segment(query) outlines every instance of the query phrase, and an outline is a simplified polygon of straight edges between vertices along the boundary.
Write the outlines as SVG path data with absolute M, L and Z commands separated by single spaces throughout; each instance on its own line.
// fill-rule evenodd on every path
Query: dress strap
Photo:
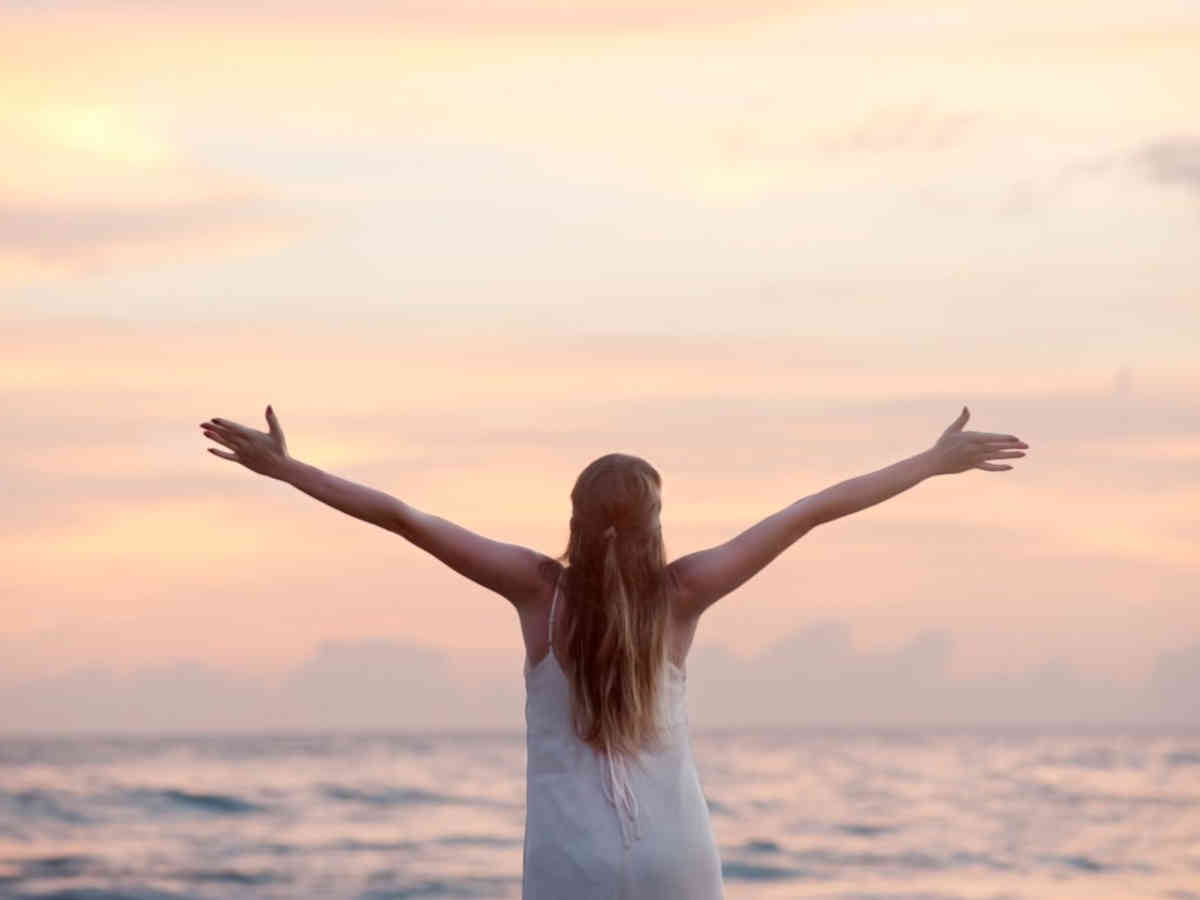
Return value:
M 551 650 L 553 649 L 554 617 L 555 615 L 555 608 L 559 593 L 559 585 L 561 581 L 562 574 L 561 570 L 559 575 L 556 579 L 554 592 L 549 616 L 548 633 L 548 643 Z

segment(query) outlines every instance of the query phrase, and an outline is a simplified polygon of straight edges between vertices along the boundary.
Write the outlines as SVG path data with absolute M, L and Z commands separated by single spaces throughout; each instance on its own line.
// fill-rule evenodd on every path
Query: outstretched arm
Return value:
M 960 472 L 975 468 L 992 471 L 1010 470 L 1013 466 L 988 463 L 987 459 L 1023 456 L 1028 445 L 1012 435 L 961 431 L 970 414 L 965 406 L 961 415 L 945 430 L 934 447 L 879 470 L 844 481 L 798 500 L 721 545 L 685 556 L 670 564 L 685 616 L 695 617 L 757 573 L 812 528 L 879 503 L 911 487 L 930 476 Z
M 507 598 L 518 608 L 542 591 L 539 567 L 548 557 L 531 549 L 486 538 L 438 516 L 423 512 L 384 492 L 344 479 L 289 456 L 283 434 L 271 407 L 265 412 L 270 431 L 264 433 L 218 417 L 201 425 L 207 436 L 232 449 L 232 454 L 208 448 L 214 454 L 242 464 L 253 471 L 284 481 L 318 500 L 349 515 L 397 533 L 469 579 Z

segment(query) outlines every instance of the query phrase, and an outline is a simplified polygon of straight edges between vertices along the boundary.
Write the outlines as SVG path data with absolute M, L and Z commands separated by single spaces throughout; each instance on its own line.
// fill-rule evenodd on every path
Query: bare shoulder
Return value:
M 529 594 L 513 604 L 520 615 L 523 631 L 537 633 L 536 625 L 540 624 L 543 628 L 547 621 L 555 587 L 561 573 L 566 569 L 557 559 L 543 555 L 536 565 L 536 573 Z
M 554 590 L 566 568 L 559 560 L 548 556 L 543 556 L 539 562 L 537 568 L 540 598 L 545 600 L 547 607 L 551 601 Z
M 520 596 L 512 596 L 508 598 L 523 618 L 528 613 L 535 613 L 543 604 L 548 607 L 555 582 L 563 566 L 556 559 L 535 551 L 530 551 L 531 556 L 529 562 L 532 577 L 527 580 L 525 589 Z
M 668 657 L 682 670 L 686 669 L 685 662 L 694 638 L 699 617 L 692 612 L 694 608 L 687 599 L 676 565 L 672 562 L 665 571 L 665 587 L 668 597 L 668 608 L 670 617 Z
M 671 613 L 674 621 L 681 624 L 691 623 L 693 630 L 702 605 L 689 592 L 686 576 L 686 569 L 689 559 L 686 555 L 675 560 L 667 566 L 665 582 L 670 602 Z
M 683 590 L 682 581 L 679 575 L 679 559 L 668 564 L 664 572 L 664 588 L 668 597 L 670 611 L 673 618 L 678 619 L 684 611 L 681 604 Z

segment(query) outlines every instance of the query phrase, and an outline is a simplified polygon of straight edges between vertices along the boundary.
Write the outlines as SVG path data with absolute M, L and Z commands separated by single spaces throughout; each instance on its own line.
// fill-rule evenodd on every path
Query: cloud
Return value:
M 874 110 L 858 124 L 842 134 L 828 138 L 821 142 L 821 146 L 830 153 L 873 153 L 898 150 L 942 150 L 962 142 L 979 123 L 981 118 L 978 113 L 941 111 L 927 104 L 912 103 L 886 106 Z
M 141 667 L 122 674 L 104 665 L 83 666 L 55 676 L 0 679 L 0 708 L 5 709 L 5 726 L 14 731 L 117 731 L 223 729 L 254 730 L 321 728 L 401 730 L 432 727 L 511 727 L 519 718 L 522 703 L 519 665 L 513 665 L 506 678 L 479 678 L 460 668 L 445 651 L 375 638 L 361 641 L 322 642 L 311 656 L 289 671 L 266 678 L 191 661 Z
M 1064 197 L 1078 185 L 1088 185 L 1102 179 L 1111 179 L 1132 169 L 1141 177 L 1161 185 L 1180 186 L 1200 195 L 1200 137 L 1189 135 L 1173 135 L 1158 138 L 1129 148 L 1093 153 L 1072 159 L 1047 172 L 1010 180 L 1007 187 L 1007 211 L 1028 214 L 1040 209 L 1043 201 Z
M 921 631 L 896 650 L 873 653 L 855 650 L 846 623 L 828 619 L 788 635 L 755 657 L 743 658 L 719 647 L 698 647 L 688 660 L 689 705 L 694 728 L 820 725 L 1011 725 L 1200 724 L 1200 644 L 1161 655 L 1151 677 L 1141 684 L 1088 677 L 1054 660 L 1015 676 L 955 677 L 948 668 L 954 645 L 945 631 Z M 523 694 L 519 665 L 498 665 L 484 654 L 456 653 L 382 639 L 322 643 L 301 665 L 272 679 L 190 662 L 139 668 L 121 676 L 106 666 L 86 666 L 55 677 L 0 680 L 0 706 L 6 710 L 4 728 L 9 732 L 191 730 L 353 729 L 418 730 L 430 728 L 520 729 Z
M 0 102 L 0 166 L 22 174 L 0 187 L 0 284 L 24 283 L 46 277 L 88 274 L 181 260 L 216 252 L 242 254 L 278 244 L 308 229 L 311 223 L 301 211 L 289 209 L 281 196 L 256 180 L 213 169 L 171 144 L 158 127 L 134 112 L 137 104 L 57 100 L 17 78 L 13 91 Z
M 361 23 L 462 31 L 549 31 L 652 29 L 675 26 L 732 24 L 777 13 L 794 11 L 797 4 L 780 0 L 755 0 L 746 3 L 723 0 L 578 0 L 568 3 L 555 0 L 422 0 L 397 4 L 376 0 L 353 0 L 332 6 L 324 0 L 264 0 L 251 6 L 234 2 L 188 2 L 172 4 L 170 16 L 177 19 L 218 18 L 229 23 L 280 20 L 311 22 Z M 128 13 L 131 5 L 113 0 L 93 0 L 81 3 L 74 0 L 36 4 L 38 13 L 119 15 Z M 20 13 L 31 14 L 28 3 L 0 3 L 0 13 L 14 6 Z
M 1146 711 L 1150 716 L 1166 717 L 1170 716 L 1183 717 L 1188 721 L 1200 721 L 1200 644 L 1191 647 L 1161 654 L 1157 661 L 1145 690 Z
M 1110 177 L 1131 167 L 1143 177 L 1161 185 L 1181 186 L 1200 197 L 1200 137 L 1187 134 L 1179 134 L 1159 137 L 1127 150 L 1102 153 L 1073 161 L 1060 169 L 1055 182 L 1043 191 L 1048 194 L 1068 187 L 1077 181 L 1090 181 L 1099 176 Z M 1032 184 L 1021 184 L 1018 188 L 1033 194 Z
M 273 207 L 262 197 L 210 197 L 157 205 L 104 206 L 66 203 L 50 208 L 7 201 L 0 195 L 0 240 L 4 257 L 15 258 L 54 272 L 93 272 L 136 260 L 162 260 L 165 254 L 193 253 L 220 247 L 229 248 L 275 242 L 298 230 L 299 220 Z
M 851 645 L 848 626 L 838 621 L 818 622 L 784 639 L 753 658 L 743 659 L 717 648 L 699 648 L 690 664 L 690 682 L 697 720 L 740 726 L 765 726 L 773 724 L 887 725 L 924 724 L 971 725 L 1158 723 L 1200 723 L 1200 709 L 1192 699 L 1200 689 L 1200 646 L 1161 657 L 1154 681 L 1139 683 L 1085 675 L 1054 659 L 1015 675 L 955 676 L 948 669 L 954 643 L 945 631 L 934 629 L 921 632 L 893 652 L 860 652 Z
M 1178 135 L 1159 139 L 1146 145 L 1136 152 L 1135 159 L 1152 178 L 1162 184 L 1183 186 L 1200 198 L 1200 137 L 1189 135 Z
M 272 702 L 277 722 L 319 722 L 324 727 L 403 727 L 409 722 L 469 722 L 469 712 L 477 698 L 459 676 L 446 652 L 432 648 L 404 645 L 381 639 L 362 641 L 323 642 L 314 654 L 288 676 Z

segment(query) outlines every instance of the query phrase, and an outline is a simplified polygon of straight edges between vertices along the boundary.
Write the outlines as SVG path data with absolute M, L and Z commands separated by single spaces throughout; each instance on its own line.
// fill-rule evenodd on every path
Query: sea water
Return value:
M 391 898 L 424 897 L 518 898 L 520 889 L 524 804 L 524 740 L 522 734 L 329 734 L 0 738 L 0 897 L 87 900 L 194 898 Z M 955 898 L 1096 898 L 1200 900 L 1200 733 L 1179 730 L 1062 732 L 898 730 L 694 731 L 691 740 L 721 854 L 727 898 L 947 899 Z

